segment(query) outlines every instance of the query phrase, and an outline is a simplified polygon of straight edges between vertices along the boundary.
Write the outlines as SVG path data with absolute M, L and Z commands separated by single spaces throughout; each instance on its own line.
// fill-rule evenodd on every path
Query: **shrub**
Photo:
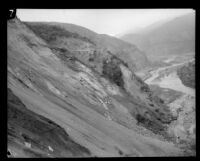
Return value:
M 136 121 L 137 119 L 138 123 L 145 123 L 145 118 L 139 114 L 136 115 Z
M 113 82 L 120 87 L 124 88 L 124 82 L 122 77 L 122 73 L 120 68 L 119 66 L 119 62 L 115 59 L 111 59 L 108 63 L 107 60 L 104 60 L 103 63 L 103 70 L 102 72 L 103 76 L 107 77 L 109 80 Z
M 94 61 L 94 59 L 95 58 L 91 57 L 87 60 L 90 62 Z
M 154 104 L 150 103 L 148 104 L 153 107 L 154 107 Z
M 144 85 L 145 86 L 141 86 L 140 90 L 144 92 L 149 92 L 150 91 L 149 87 Z

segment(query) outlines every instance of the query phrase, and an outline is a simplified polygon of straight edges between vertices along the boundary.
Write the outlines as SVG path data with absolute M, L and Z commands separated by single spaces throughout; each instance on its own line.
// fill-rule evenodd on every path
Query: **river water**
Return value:
M 157 85 L 162 88 L 167 88 L 182 92 L 184 93 L 195 97 L 195 90 L 191 88 L 184 85 L 178 76 L 175 70 L 169 74 L 164 75 L 163 77 L 159 78 L 161 71 L 163 74 L 163 71 L 171 68 L 179 66 L 185 64 L 194 60 L 193 58 L 192 60 L 185 62 L 177 64 L 174 64 L 170 66 L 159 68 L 155 70 L 150 72 L 151 75 L 152 76 L 145 80 L 145 83 L 150 84 L 148 85 L 154 84 L 152 85 Z
M 189 149 L 190 152 L 195 153 L 194 149 L 189 148 L 188 144 L 189 145 L 195 146 L 196 139 L 196 120 L 195 113 L 196 115 L 195 108 L 196 110 L 195 99 L 195 89 L 190 88 L 184 85 L 178 76 L 176 70 L 177 70 L 176 66 L 183 65 L 189 62 L 194 60 L 194 59 L 189 61 L 177 64 L 174 64 L 170 66 L 159 68 L 155 70 L 150 72 L 151 75 L 152 76 L 145 80 L 145 83 L 150 84 L 157 85 L 162 88 L 166 88 L 171 89 L 182 92 L 184 94 L 183 95 L 169 104 L 168 103 L 169 108 L 173 115 L 173 116 L 177 117 L 177 119 L 171 122 L 168 126 L 168 134 L 172 136 L 176 139 L 176 143 L 177 143 L 181 146 L 185 146 L 187 150 Z M 183 145 L 178 143 L 182 140 L 186 142 L 188 142 Z

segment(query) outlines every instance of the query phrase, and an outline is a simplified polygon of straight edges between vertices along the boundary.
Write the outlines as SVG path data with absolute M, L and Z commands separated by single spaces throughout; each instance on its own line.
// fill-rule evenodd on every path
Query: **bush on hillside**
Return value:
M 196 63 L 192 62 L 190 63 L 186 66 L 184 66 L 177 71 L 177 74 L 181 80 L 184 85 L 191 88 L 195 88 L 195 64 Z
M 103 69 L 102 74 L 111 81 L 113 82 L 120 87 L 124 88 L 124 82 L 122 77 L 122 73 L 120 67 L 119 68 L 119 63 L 116 59 L 112 58 L 111 59 L 110 61 L 106 60 L 103 61 Z

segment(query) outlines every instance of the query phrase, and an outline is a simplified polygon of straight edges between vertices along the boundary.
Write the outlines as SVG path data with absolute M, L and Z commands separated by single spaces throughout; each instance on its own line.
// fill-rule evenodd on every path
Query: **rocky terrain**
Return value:
M 195 106 L 196 108 L 195 99 L 195 88 L 193 89 L 184 85 L 178 76 L 178 72 L 184 68 L 191 65 L 194 61 L 193 59 L 183 63 L 177 63 L 170 66 L 166 67 L 159 68 L 151 72 L 150 76 L 145 80 L 149 85 L 152 91 L 154 96 L 161 98 L 166 105 L 170 107 L 170 111 L 171 111 L 175 119 L 168 125 L 168 134 L 176 137 L 172 137 L 176 140 L 174 140 L 179 147 L 184 149 L 188 153 L 195 155 L 196 149 L 196 113 Z M 187 75 L 187 73 L 184 74 Z
M 184 66 L 177 71 L 177 73 L 179 77 L 184 85 L 192 88 L 195 88 L 195 61 L 194 61 L 190 63 L 189 64 Z
M 176 146 L 168 132 L 168 126 L 175 118 L 169 106 L 166 106 L 162 99 L 152 93 L 148 85 L 141 80 L 134 72 L 138 70 L 148 62 L 145 56 L 136 47 L 111 37 L 96 34 L 88 30 L 67 24 L 51 23 L 32 23 L 22 22 L 17 18 L 7 21 L 8 33 L 8 140 L 8 153 L 10 153 L 10 157 L 102 157 L 159 156 L 179 156 L 188 155 L 180 148 Z

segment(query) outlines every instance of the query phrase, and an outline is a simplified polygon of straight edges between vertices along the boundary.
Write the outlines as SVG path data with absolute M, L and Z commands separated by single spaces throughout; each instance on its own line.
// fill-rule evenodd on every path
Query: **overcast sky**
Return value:
M 107 34 L 113 36 L 123 33 L 127 31 L 145 27 L 157 21 L 175 17 L 189 13 L 195 11 L 191 9 L 17 9 L 17 16 L 23 21 L 50 21 L 57 22 L 70 23 L 82 26 L 100 34 Z

